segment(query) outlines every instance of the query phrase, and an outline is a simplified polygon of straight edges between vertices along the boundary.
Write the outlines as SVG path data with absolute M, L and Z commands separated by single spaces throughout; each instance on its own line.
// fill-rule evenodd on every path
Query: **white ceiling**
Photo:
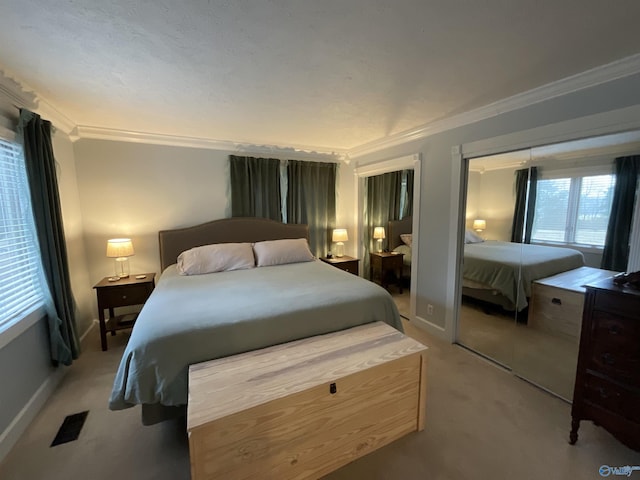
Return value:
M 636 0 L 578 0 L 552 1 L 530 0 L 227 0 L 192 1 L 146 0 L 4 0 L 0 1 L 0 70 L 29 86 L 77 125 L 260 144 L 346 149 L 440 120 L 640 52 L 638 26 L 640 3 Z

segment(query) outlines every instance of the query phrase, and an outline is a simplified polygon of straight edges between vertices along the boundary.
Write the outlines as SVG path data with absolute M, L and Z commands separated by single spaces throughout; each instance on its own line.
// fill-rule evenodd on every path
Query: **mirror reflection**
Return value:
M 630 255 L 640 256 L 633 251 L 640 237 L 629 221 L 619 221 L 619 211 L 635 211 L 635 190 L 624 192 L 626 159 L 640 151 L 640 133 L 632 132 L 569 142 L 468 160 L 461 306 L 457 342 L 510 369 L 517 375 L 542 387 L 567 400 L 572 399 L 584 300 L 584 285 L 627 269 Z

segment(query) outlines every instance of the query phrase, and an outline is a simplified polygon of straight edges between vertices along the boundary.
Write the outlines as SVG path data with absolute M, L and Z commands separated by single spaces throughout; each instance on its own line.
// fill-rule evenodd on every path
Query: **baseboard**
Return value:
M 55 390 L 66 373 L 69 368 L 61 366 L 52 371 L 9 425 L 0 435 L 0 463 L 14 446 Z M 95 318 L 80 337 L 80 343 L 82 344 L 98 322 Z
M 429 321 L 422 317 L 416 315 L 414 318 L 414 322 L 416 326 L 424 330 L 428 333 L 442 339 L 448 340 L 446 336 L 444 328 Z
M 54 370 L 41 385 L 14 419 L 0 436 L 0 462 L 7 455 L 36 416 L 57 387 L 68 369 L 61 367 Z

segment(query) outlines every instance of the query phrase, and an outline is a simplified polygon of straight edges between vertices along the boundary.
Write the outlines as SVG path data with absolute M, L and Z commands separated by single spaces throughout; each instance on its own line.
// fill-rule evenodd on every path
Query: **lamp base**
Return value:
M 378 239 L 377 242 L 377 252 L 380 253 L 382 252 L 382 239 Z
M 129 261 L 127 257 L 119 257 L 115 259 L 115 276 L 122 278 L 128 278 L 130 274 Z
M 338 242 L 336 243 L 335 256 L 339 258 L 344 256 L 344 243 L 342 242 Z

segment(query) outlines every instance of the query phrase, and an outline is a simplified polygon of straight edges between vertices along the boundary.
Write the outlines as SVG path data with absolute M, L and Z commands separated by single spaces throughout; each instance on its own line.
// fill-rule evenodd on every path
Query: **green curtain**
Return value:
M 243 157 L 230 155 L 231 210 L 232 217 L 263 217 L 282 222 L 280 174 L 280 159 L 266 158 Z
M 604 269 L 616 271 L 625 271 L 628 263 L 631 226 L 634 210 L 636 193 L 640 168 L 640 155 L 615 158 L 615 172 L 616 182 L 607 231 L 601 267 Z
M 512 231 L 511 242 L 518 243 L 526 243 L 531 243 L 531 238 L 537 192 L 537 167 L 522 169 L 515 172 L 516 177 L 515 182 L 515 191 L 516 199 L 512 227 Z
M 332 232 L 335 226 L 336 216 L 336 193 L 335 188 L 337 167 L 336 163 L 328 163 L 288 160 L 287 165 L 288 188 L 287 199 L 287 223 L 300 223 L 309 225 L 310 245 L 311 251 L 318 257 L 326 255 L 330 249 Z
M 20 113 L 18 132 L 23 144 L 27 174 L 44 275 L 49 292 L 44 292 L 48 322 L 52 362 L 70 365 L 74 359 L 78 358 L 80 348 L 75 316 L 75 303 L 71 288 L 64 229 L 57 182 L 56 167 L 51 138 L 51 123 L 42 119 L 35 113 L 22 109 Z

